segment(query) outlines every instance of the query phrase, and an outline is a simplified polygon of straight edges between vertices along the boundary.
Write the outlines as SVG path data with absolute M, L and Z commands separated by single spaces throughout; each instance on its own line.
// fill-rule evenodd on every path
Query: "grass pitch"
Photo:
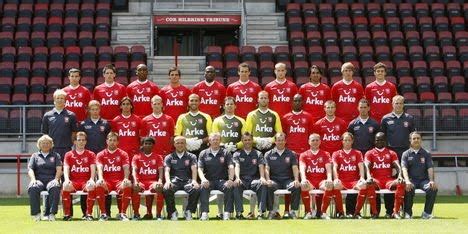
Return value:
M 76 219 L 70 222 L 63 222 L 59 214 L 56 222 L 41 221 L 36 223 L 32 221 L 29 215 L 28 198 L 0 198 L 0 233 L 111 233 L 124 233 L 128 234 L 151 233 L 267 233 L 323 233 L 327 232 L 334 233 L 429 233 L 433 234 L 444 233 L 468 233 L 468 196 L 459 197 L 451 196 L 441 196 L 437 198 L 434 213 L 437 219 L 429 220 L 421 220 L 419 216 L 423 208 L 424 197 L 417 197 L 414 209 L 415 218 L 411 220 L 390 220 L 384 219 L 372 220 L 368 219 L 356 220 L 349 219 L 341 220 L 254 220 L 239 221 L 235 220 L 227 221 L 212 220 L 203 222 L 197 220 L 189 221 L 139 221 L 121 222 L 113 219 L 107 222 L 87 222 Z M 76 204 L 74 208 L 76 218 L 82 214 L 79 208 Z M 213 204 L 210 215 L 215 215 L 216 208 Z

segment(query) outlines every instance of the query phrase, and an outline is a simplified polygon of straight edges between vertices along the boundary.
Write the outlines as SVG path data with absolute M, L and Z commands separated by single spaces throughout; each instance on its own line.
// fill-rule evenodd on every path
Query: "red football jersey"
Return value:
M 352 149 L 348 154 L 343 150 L 339 150 L 333 153 L 332 159 L 334 164 L 338 165 L 338 169 L 337 171 L 339 175 L 339 179 L 344 182 L 349 182 L 358 181 L 360 178 L 360 176 L 358 164 L 363 162 L 362 154 L 359 150 Z
M 145 153 L 140 153 L 135 155 L 132 160 L 132 167 L 135 168 L 137 173 L 136 176 L 139 181 L 156 181 L 160 178 L 159 177 L 158 169 L 163 167 L 163 163 L 162 156 L 154 153 L 152 153 L 149 155 L 143 154 Z
M 347 124 L 354 119 L 359 115 L 358 106 L 359 101 L 364 97 L 364 91 L 362 85 L 357 82 L 353 80 L 348 86 L 341 80 L 332 85 L 331 92 L 332 98 L 336 104 L 336 116 L 344 120 Z
M 96 156 L 93 152 L 88 150 L 84 150 L 84 151 L 81 155 L 76 152 L 76 150 L 73 150 L 66 153 L 64 157 L 64 166 L 69 166 L 69 179 L 72 181 L 86 181 L 90 179 L 91 175 L 91 165 L 96 164 Z
M 160 96 L 162 97 L 164 105 L 164 113 L 172 117 L 176 121 L 180 114 L 187 112 L 188 102 L 188 98 L 191 92 L 188 88 L 182 85 L 178 87 L 174 88 L 169 85 L 167 85 L 160 90 Z
M 123 115 L 119 115 L 112 120 L 111 125 L 112 131 L 116 132 L 119 136 L 119 148 L 127 152 L 130 159 L 133 157 L 132 152 L 138 152 L 140 145 L 140 139 L 141 119 L 133 114 L 125 118 Z
M 103 168 L 103 176 L 104 180 L 109 181 L 120 181 L 124 179 L 124 171 L 123 166 L 129 166 L 129 160 L 128 155 L 124 150 L 118 149 L 112 153 L 107 150 L 109 149 L 105 149 L 97 154 L 96 164 L 99 166 L 100 164 Z
M 370 168 L 370 172 L 373 178 L 384 181 L 392 178 L 392 164 L 394 161 L 398 161 L 398 157 L 395 152 L 385 147 L 381 152 L 376 147 L 366 152 L 365 157 L 365 161 L 372 163 L 372 167 Z
M 327 179 L 326 163 L 331 163 L 331 160 L 330 155 L 328 152 L 321 150 L 318 151 L 317 154 L 313 154 L 311 150 L 308 150 L 306 151 L 300 155 L 299 161 L 303 163 L 306 167 L 306 176 L 308 180 L 313 180 L 309 182 L 312 182 L 319 183 L 323 180 Z
M 375 81 L 368 85 L 365 89 L 365 95 L 370 104 L 370 117 L 374 119 L 379 123 L 380 123 L 383 116 L 393 111 L 392 103 L 392 99 L 397 93 L 396 86 L 392 83 L 387 81 L 382 85 L 380 85 Z
M 341 137 L 347 130 L 347 124 L 341 119 L 337 117 L 331 122 L 325 117 L 316 122 L 314 126 L 314 132 L 317 133 L 321 136 L 321 140 L 320 149 L 327 151 L 331 154 L 336 151 L 342 149 L 342 141 Z
M 159 94 L 159 89 L 156 84 L 151 81 L 147 80 L 143 82 L 138 81 L 140 80 L 136 80 L 127 86 L 126 90 L 128 97 L 132 100 L 133 108 L 133 114 L 137 115 L 138 117 L 142 118 L 152 113 L 151 100 L 152 97 Z
M 155 146 L 153 147 L 153 151 L 157 154 L 165 156 L 169 154 L 173 151 L 173 145 L 171 140 L 174 135 L 175 123 L 173 119 L 169 116 L 163 113 L 159 118 L 151 114 L 142 119 L 142 123 L 141 136 L 144 137 L 148 136 L 154 138 L 155 142 Z
M 315 86 L 310 82 L 305 84 L 300 87 L 299 92 L 303 99 L 303 109 L 312 115 L 314 122 L 325 116 L 324 105 L 326 101 L 331 100 L 331 96 L 330 89 L 326 84 L 321 83 L 317 86 Z
M 229 85 L 226 91 L 226 96 L 230 96 L 235 98 L 236 107 L 235 111 L 235 115 L 245 119 L 249 113 L 257 108 L 258 93 L 262 90 L 260 86 L 256 83 L 249 81 L 244 84 L 238 81 Z
M 280 84 L 276 79 L 266 85 L 264 89 L 266 91 L 269 93 L 269 108 L 277 112 L 280 117 L 292 111 L 292 104 L 293 96 L 298 92 L 297 86 L 292 82 L 288 80 Z
M 113 86 L 108 86 L 104 83 L 94 88 L 93 95 L 94 99 L 98 101 L 101 105 L 100 115 L 104 119 L 109 120 L 113 119 L 120 114 L 120 102 L 126 95 L 126 90 L 124 85 L 114 82 Z
M 217 81 L 215 81 L 209 86 L 206 81 L 201 81 L 195 85 L 192 89 L 192 93 L 200 95 L 200 103 L 199 110 L 209 115 L 213 118 L 218 117 L 221 113 L 221 108 L 223 105 L 226 92 L 226 88 L 222 84 Z
M 65 105 L 65 108 L 75 113 L 77 121 L 80 122 L 86 119 L 87 117 L 87 107 L 91 99 L 91 94 L 89 90 L 85 87 L 80 85 L 78 87 L 74 88 L 73 89 L 70 85 L 62 89 L 67 93 Z
M 312 115 L 304 111 L 298 112 L 300 113 L 290 112 L 288 113 L 281 118 L 282 122 L 283 131 L 286 135 L 286 147 L 289 149 L 294 151 L 299 154 L 305 151 L 310 148 L 308 143 L 308 139 L 309 135 L 313 133 L 313 128 L 314 124 Z

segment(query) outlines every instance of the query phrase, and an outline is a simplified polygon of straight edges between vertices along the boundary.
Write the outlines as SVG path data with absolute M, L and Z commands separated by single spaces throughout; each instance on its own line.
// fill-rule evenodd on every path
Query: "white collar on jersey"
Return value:
M 353 79 L 349 81 L 347 81 L 344 79 L 342 79 L 343 83 L 346 85 L 350 85 L 354 80 Z
M 160 118 L 163 114 L 164 113 L 161 113 L 157 115 L 156 116 L 153 112 L 152 115 L 152 116 L 156 118 Z
M 377 80 L 375 81 L 377 85 L 381 86 L 385 85 L 387 81 L 385 80 L 382 82 L 378 82 Z
M 215 81 L 214 80 L 210 83 L 205 80 L 204 83 L 208 86 L 210 87 L 214 85 Z
M 291 112 L 295 115 L 298 115 L 304 112 L 302 110 L 298 112 L 293 111 Z
M 113 82 L 110 84 L 109 84 L 106 82 L 104 82 L 105 86 L 109 87 L 113 87 L 115 84 L 115 82 Z
M 243 85 L 244 85 L 250 82 L 250 80 L 248 80 L 245 82 L 244 82 L 239 79 L 239 83 Z

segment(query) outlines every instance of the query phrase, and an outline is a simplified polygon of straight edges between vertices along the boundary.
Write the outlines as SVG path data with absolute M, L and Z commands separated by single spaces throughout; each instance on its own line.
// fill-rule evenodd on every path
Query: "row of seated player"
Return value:
M 314 10 L 316 14 L 318 6 L 323 5 L 322 10 L 322 14 L 337 12 L 337 10 L 342 14 L 346 13 L 347 7 L 351 8 L 351 14 L 362 14 L 361 10 L 367 10 L 367 12 L 375 14 L 380 12 L 383 4 L 384 13 L 389 14 L 397 14 L 397 5 L 406 4 L 411 4 L 415 9 L 415 13 L 423 11 L 423 9 L 427 9 L 426 4 L 430 6 L 432 13 L 432 9 L 437 9 L 435 10 L 444 9 L 450 10 L 454 9 L 460 11 L 460 5 L 466 2 L 462 0 L 369 0 L 298 0 L 277 0 L 277 9 L 280 11 L 287 11 L 288 4 L 292 3 L 301 4 L 305 10 L 310 9 Z M 441 4 L 446 6 L 440 6 Z
M 78 46 L 82 47 L 89 46 L 101 47 L 110 45 L 110 35 L 109 31 L 99 31 L 94 33 L 90 32 L 83 31 L 79 33 L 75 31 L 65 32 L 63 34 L 59 32 L 32 32 L 31 34 L 28 32 L 0 32 L 0 46 L 2 47 L 13 46 L 18 48 L 23 47 L 32 47 L 34 48 L 46 46 L 47 47 L 58 47 L 62 46 L 65 47 Z
M 432 61 L 428 63 L 424 61 L 417 61 L 411 62 L 406 60 L 394 62 L 386 60 L 376 60 L 385 64 L 390 68 L 388 74 L 399 77 L 408 76 L 432 76 L 430 77 L 445 76 L 450 77 L 467 75 L 468 70 L 466 70 L 467 60 L 463 64 L 463 70 L 461 64 L 458 60 L 444 62 L 440 61 Z M 302 57 L 300 60 L 296 59 L 292 63 L 285 57 L 276 61 L 285 63 L 288 71 L 288 76 L 300 77 L 307 76 L 308 72 L 308 68 L 310 64 L 316 64 L 324 70 L 326 75 L 331 77 L 340 75 L 340 67 L 343 63 L 339 60 L 333 60 L 326 63 L 321 60 L 313 60 L 309 63 L 307 60 L 303 60 L 306 54 L 298 53 L 296 57 Z M 228 77 L 237 75 L 237 66 L 241 63 L 237 61 L 228 61 L 225 65 L 219 61 L 211 61 L 207 63 L 215 68 L 218 76 L 224 76 Z M 272 61 L 262 62 L 257 67 L 257 62 L 251 61 L 245 61 L 250 65 L 253 76 L 257 76 L 264 77 L 273 76 L 274 64 Z M 373 75 L 372 67 L 377 63 L 372 60 L 359 62 L 355 60 L 343 60 L 343 62 L 352 62 L 358 69 L 357 74 L 366 77 Z M 332 55 L 339 58 L 341 54 Z
M 98 61 L 107 61 L 108 63 L 112 61 L 121 62 L 142 61 L 146 61 L 146 55 L 145 48 L 140 45 L 135 45 L 130 48 L 126 46 L 116 46 L 113 48 L 109 46 L 102 46 L 98 48 L 91 46 L 79 47 L 75 46 L 69 47 L 53 47 L 49 48 L 44 46 L 38 47 L 22 47 L 18 48 L 12 47 L 4 47 L 0 48 L 1 52 L 1 57 L 0 61 L 5 62 L 20 62 L 22 61 L 27 62 L 70 61 L 95 62 Z
M 44 77 L 32 77 L 30 80 L 26 77 L 17 77 L 13 80 L 9 77 L 4 77 L 0 76 L 0 94 L 25 94 L 23 95 L 32 94 L 42 94 L 46 93 L 50 95 L 57 89 L 69 84 L 67 79 L 62 78 L 62 76 L 55 76 L 46 78 Z M 92 91 L 94 87 L 104 82 L 104 78 L 101 76 L 96 79 L 94 76 L 83 76 L 80 84 Z M 129 77 L 126 75 L 124 76 L 116 76 L 115 80 L 119 83 L 125 85 L 127 85 L 138 78 L 136 75 Z
M 414 16 L 418 17 L 431 16 L 435 17 L 442 16 L 447 16 L 451 17 L 468 15 L 468 5 L 462 1 L 449 3 L 431 2 L 408 3 L 390 2 L 377 3 L 372 1 L 363 3 L 362 2 L 340 3 L 334 4 L 329 1 L 318 4 L 301 2 L 294 0 L 287 4 L 285 11 L 288 16 L 319 16 L 323 17 L 336 16 L 342 16 L 361 17 L 366 16 L 371 17 L 380 16 L 391 17 L 402 16 L 400 17 Z
M 3 9 L 3 16 L 12 17 L 31 17 L 35 16 L 44 17 L 89 17 L 94 16 L 98 17 L 102 16 L 105 17 L 111 15 L 111 6 L 109 2 L 105 2 L 97 1 L 97 3 L 93 1 L 78 1 L 73 3 L 71 2 L 61 2 L 53 1 L 53 3 L 39 3 L 39 1 L 36 3 L 27 3 L 23 2 L 19 3 L 10 3 L 7 0 L 4 4 L 2 0 L 2 5 L 0 5 L 0 9 Z

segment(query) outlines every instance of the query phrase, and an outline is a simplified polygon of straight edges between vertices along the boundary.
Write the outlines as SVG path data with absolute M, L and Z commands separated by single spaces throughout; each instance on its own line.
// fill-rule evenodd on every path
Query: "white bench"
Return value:
M 279 211 L 279 202 L 280 196 L 290 195 L 292 193 L 289 190 L 285 189 L 279 189 L 274 192 L 273 209 L 275 211 Z M 296 215 L 300 216 L 300 212 L 301 208 L 300 204 L 302 203 L 299 203 L 299 208 L 297 212 L 299 213 Z
M 253 214 L 255 213 L 255 207 L 258 200 L 257 196 L 255 192 L 251 190 L 244 190 L 243 193 L 243 197 L 249 201 L 250 207 L 250 213 Z

